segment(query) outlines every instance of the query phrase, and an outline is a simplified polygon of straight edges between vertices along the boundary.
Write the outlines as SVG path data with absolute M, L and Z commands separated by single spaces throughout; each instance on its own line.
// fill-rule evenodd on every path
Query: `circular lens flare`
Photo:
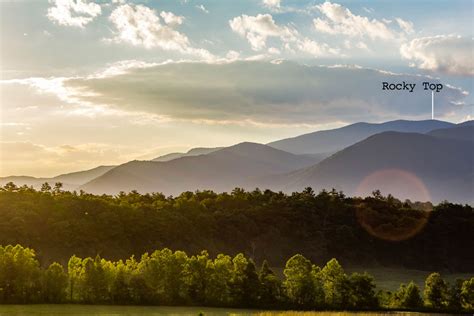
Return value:
M 397 206 L 395 202 L 385 198 L 381 203 L 362 204 L 357 210 L 356 215 L 359 223 L 370 234 L 380 239 L 394 241 L 401 241 L 411 238 L 420 232 L 427 223 L 429 216 L 429 212 L 407 209 L 401 210 L 399 205 Z M 366 196 L 377 190 L 387 194 L 389 193 L 396 198 L 401 199 L 409 199 L 413 201 L 430 201 L 430 195 L 422 180 L 412 173 L 402 170 L 394 169 L 378 170 L 361 180 L 356 192 L 357 196 Z
M 383 193 L 390 194 L 399 199 L 409 199 L 412 201 L 422 201 L 420 202 L 430 201 L 431 198 L 427 188 L 422 181 L 414 174 L 403 170 L 395 169 L 386 169 L 382 170 L 379 170 L 372 173 L 367 176 L 361 181 L 356 190 L 356 196 L 369 196 L 374 190 L 379 190 Z

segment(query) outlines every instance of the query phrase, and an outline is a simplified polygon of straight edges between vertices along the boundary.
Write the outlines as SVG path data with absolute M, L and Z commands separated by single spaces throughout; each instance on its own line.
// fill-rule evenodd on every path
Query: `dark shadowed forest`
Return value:
M 256 190 L 249 192 L 237 188 L 230 193 L 217 194 L 211 191 L 187 192 L 175 197 L 167 197 L 161 194 L 122 193 L 116 196 L 63 192 L 59 184 L 52 188 L 45 184 L 40 191 L 8 184 L 0 190 L 0 245 L 18 244 L 35 249 L 38 259 L 45 265 L 55 261 L 66 264 L 71 256 L 90 257 L 100 256 L 112 260 L 117 260 L 164 248 L 182 250 L 191 255 L 207 250 L 212 257 L 222 252 L 233 256 L 240 252 L 258 263 L 267 260 L 271 266 L 281 266 L 283 261 L 296 253 L 301 254 L 313 262 L 320 264 L 336 258 L 344 265 L 378 266 L 410 268 L 428 271 L 471 272 L 474 266 L 474 240 L 471 235 L 474 230 L 474 213 L 471 206 L 445 202 L 434 206 L 429 203 L 402 201 L 375 191 L 373 197 L 359 198 L 346 197 L 342 192 L 324 191 L 316 194 L 310 189 L 288 195 L 276 192 Z

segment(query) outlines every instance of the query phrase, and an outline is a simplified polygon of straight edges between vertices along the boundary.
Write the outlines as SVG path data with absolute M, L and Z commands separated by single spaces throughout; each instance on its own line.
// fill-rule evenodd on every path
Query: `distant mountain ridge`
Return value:
M 63 189 L 68 190 L 75 190 L 78 186 L 83 184 L 89 181 L 102 175 L 108 171 L 114 168 L 116 166 L 100 166 L 87 170 L 63 174 L 53 177 L 42 177 L 18 176 L 0 177 L 0 185 L 4 185 L 9 182 L 13 182 L 17 185 L 21 186 L 22 185 L 32 186 L 35 188 L 40 188 L 43 183 L 47 182 L 51 185 L 57 182 L 61 182 L 63 185 Z
M 203 155 L 183 157 L 164 162 L 148 161 L 133 161 L 119 166 L 80 187 L 87 192 L 98 193 L 117 193 L 121 191 L 129 191 L 135 189 L 141 192 L 160 192 L 173 195 L 186 191 L 210 189 L 217 191 L 229 191 L 236 187 L 254 187 L 255 178 L 272 174 L 287 172 L 314 164 L 316 158 L 295 155 L 261 144 L 245 142 Z
M 454 127 L 434 130 L 426 134 L 441 138 L 449 139 L 462 140 L 474 142 L 474 124 L 459 124 Z M 474 121 L 469 121 L 472 122 Z
M 474 176 L 474 121 L 469 121 L 458 124 L 432 120 L 424 121 L 404 121 L 400 120 L 380 124 L 358 123 L 327 131 L 320 131 L 272 143 L 268 145 L 246 142 L 223 148 L 194 148 L 185 153 L 174 153 L 162 156 L 150 161 L 131 161 L 118 166 L 103 166 L 84 171 L 61 175 L 53 178 L 11 177 L 0 178 L 0 185 L 12 181 L 19 185 L 26 184 L 39 188 L 43 182 L 63 182 L 65 190 L 83 190 L 93 193 L 117 194 L 121 191 L 160 192 L 173 195 L 186 191 L 204 190 L 227 191 L 240 187 L 251 190 L 256 188 L 289 191 L 299 190 L 311 185 L 315 190 L 336 188 L 351 196 L 369 194 L 371 189 L 382 189 L 382 193 L 395 195 L 404 198 L 438 201 L 445 199 L 452 201 L 472 203 L 474 194 L 473 180 Z M 274 146 L 297 148 L 303 144 L 308 147 L 302 150 L 313 153 L 297 154 L 279 149 Z M 403 181 L 418 181 L 418 187 L 411 187 Z M 364 137 L 364 135 L 385 129 L 404 130 L 400 131 L 384 131 Z M 341 150 L 331 153 L 336 147 L 353 142 Z M 365 186 L 361 191 L 361 183 L 368 180 Z M 409 177 L 402 180 L 396 177 Z M 380 171 L 382 176 L 375 177 Z M 426 187 L 419 192 L 421 186 Z M 426 189 L 427 193 L 420 192 Z
M 184 157 L 203 155 L 214 152 L 223 148 L 225 147 L 221 147 L 209 148 L 201 147 L 196 147 L 198 148 L 193 148 L 188 151 L 184 153 L 179 152 L 166 154 L 153 159 L 151 160 L 154 161 L 159 161 L 164 162 Z
M 424 133 L 437 129 L 447 128 L 455 126 L 455 124 L 447 122 L 435 120 L 413 121 L 399 120 L 382 123 L 357 123 L 345 126 L 340 128 L 328 130 L 318 131 L 291 138 L 284 139 L 266 144 L 278 149 L 297 154 L 311 154 L 335 152 L 360 141 L 368 137 L 382 132 L 389 131 Z
M 414 133 L 385 132 L 368 137 L 362 141 L 342 150 L 314 166 L 283 175 L 273 177 L 266 180 L 267 185 L 273 184 L 274 188 L 286 191 L 300 190 L 309 186 L 316 190 L 335 188 L 344 192 L 349 195 L 370 194 L 372 190 L 379 189 L 398 197 L 423 200 L 423 188 L 420 187 L 420 183 L 425 186 L 431 200 L 438 202 L 445 199 L 453 201 L 472 203 L 474 199 L 474 143 L 463 139 L 467 136 L 462 136 L 457 139 L 436 137 L 431 135 Z M 373 177 L 370 187 L 362 188 L 364 192 L 358 192 L 365 179 L 378 172 L 382 174 Z M 411 182 L 419 192 L 410 192 L 408 187 L 404 187 L 403 181 Z

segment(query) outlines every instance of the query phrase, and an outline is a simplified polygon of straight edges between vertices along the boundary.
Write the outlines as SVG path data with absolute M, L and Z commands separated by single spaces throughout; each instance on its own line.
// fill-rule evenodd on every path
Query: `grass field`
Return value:
M 379 289 L 394 291 L 398 289 L 401 283 L 408 283 L 413 280 L 422 290 L 423 288 L 426 277 L 432 272 L 425 271 L 406 269 L 377 268 L 370 268 L 366 269 L 362 268 L 347 268 L 346 273 L 358 272 L 362 272 L 366 271 L 374 277 L 378 288 Z M 448 282 L 453 283 L 457 278 L 466 279 L 473 277 L 474 273 L 461 273 L 451 274 L 441 273 L 442 277 Z
M 246 315 L 265 316 L 360 316 L 397 315 L 409 315 L 413 313 L 398 313 L 394 312 L 388 313 L 369 313 L 365 312 L 361 313 L 345 312 L 304 312 L 282 311 L 273 311 L 269 312 L 252 310 L 215 308 L 194 307 L 134 306 L 108 306 L 86 305 L 0 305 L 0 316 L 61 316 L 65 315 L 80 316 L 137 316 L 141 315 L 150 316 L 173 315 L 180 316 L 196 316 L 200 315 L 209 316 L 220 316 L 229 315 L 242 316 Z M 427 314 L 415 313 L 419 315 L 429 315 Z

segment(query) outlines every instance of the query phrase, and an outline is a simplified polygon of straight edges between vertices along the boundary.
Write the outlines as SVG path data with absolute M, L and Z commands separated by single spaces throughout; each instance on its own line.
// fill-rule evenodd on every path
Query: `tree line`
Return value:
M 444 281 L 439 273 L 432 273 L 427 277 L 422 294 L 416 283 L 402 284 L 396 292 L 377 291 L 373 277 L 366 273 L 353 273 L 348 275 L 336 259 L 332 259 L 321 268 L 300 254 L 292 256 L 285 264 L 282 279 L 271 269 L 265 260 L 259 268 L 251 259 L 241 254 L 232 256 L 221 254 L 212 259 L 206 251 L 189 257 L 184 251 L 172 251 L 167 248 L 144 254 L 138 259 L 133 256 L 125 260 L 109 261 L 98 256 L 83 258 L 71 256 L 66 267 L 58 263 L 53 263 L 42 269 L 33 249 L 17 245 L 0 247 L 0 303 L 63 303 L 181 305 L 222 306 L 257 308 L 328 309 L 372 310 L 387 309 L 421 310 L 466 312 L 474 310 L 474 277 L 468 280 L 458 280 L 451 285 Z
M 98 254 L 105 258 L 116 260 L 163 248 L 185 251 L 194 255 L 206 248 L 212 257 L 222 252 L 232 255 L 242 253 L 256 262 L 267 260 L 273 266 L 280 265 L 282 259 L 300 253 L 313 262 L 326 262 L 335 257 L 345 266 L 386 266 L 433 271 L 460 272 L 474 272 L 474 240 L 471 235 L 474 230 L 474 212 L 471 206 L 445 202 L 434 206 L 429 203 L 401 201 L 389 195 L 384 197 L 379 191 L 366 198 L 348 197 L 334 190 L 315 193 L 310 188 L 290 194 L 269 191 L 236 189 L 229 193 L 217 193 L 210 191 L 186 192 L 174 197 L 161 194 L 121 193 L 114 196 L 62 191 L 60 183 L 52 186 L 45 184 L 41 190 L 16 186 L 11 183 L 0 188 L 0 245 L 19 244 L 35 249 L 37 256 L 43 264 L 58 262 L 65 265 L 71 256 L 92 257 Z

